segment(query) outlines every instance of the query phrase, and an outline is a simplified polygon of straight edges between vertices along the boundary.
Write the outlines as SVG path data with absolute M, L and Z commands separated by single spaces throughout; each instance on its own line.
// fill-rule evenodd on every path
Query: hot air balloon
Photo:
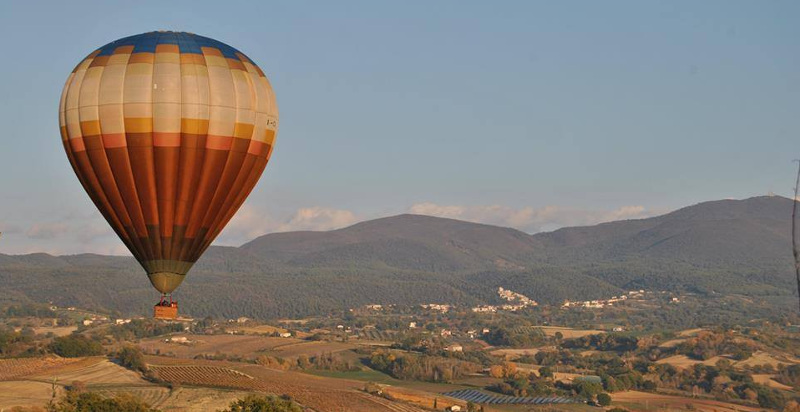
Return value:
M 119 39 L 97 49 L 80 62 L 68 77 L 61 96 L 59 119 L 62 141 L 68 158 L 80 182 L 101 213 L 146 272 L 152 285 L 161 293 L 161 299 L 154 309 L 156 317 L 173 318 L 177 317 L 177 301 L 172 300 L 172 293 L 181 283 L 190 269 L 237 211 L 256 184 L 270 158 L 278 127 L 278 110 L 271 85 L 261 69 L 243 53 L 219 41 L 190 33 L 161 31 L 141 34 Z

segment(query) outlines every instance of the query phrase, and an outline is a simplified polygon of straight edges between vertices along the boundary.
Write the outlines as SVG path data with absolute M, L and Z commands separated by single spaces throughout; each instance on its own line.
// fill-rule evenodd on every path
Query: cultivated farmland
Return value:
M 166 381 L 187 385 L 255 391 L 280 395 L 288 395 L 302 404 L 320 411 L 339 411 L 343 410 L 359 412 L 382 410 L 391 410 L 399 412 L 419 411 L 411 406 L 372 396 L 360 391 L 364 383 L 340 379 L 330 379 L 299 373 L 275 370 L 255 365 L 208 361 L 196 362 L 173 360 L 170 365 L 157 365 L 151 366 L 157 377 Z

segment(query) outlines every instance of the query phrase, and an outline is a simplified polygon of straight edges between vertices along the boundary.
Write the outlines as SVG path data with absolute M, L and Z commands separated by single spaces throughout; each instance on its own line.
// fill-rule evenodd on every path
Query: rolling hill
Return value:
M 263 236 L 239 247 L 212 247 L 198 263 L 178 293 L 184 312 L 197 315 L 273 317 L 313 315 L 369 303 L 409 304 L 427 302 L 476 304 L 494 301 L 496 286 L 511 288 L 542 302 L 606 297 L 625 289 L 641 288 L 752 295 L 791 295 L 794 291 L 790 243 L 791 200 L 780 197 L 757 197 L 748 199 L 704 202 L 653 218 L 612 222 L 593 226 L 565 228 L 553 232 L 530 235 L 513 229 L 420 215 L 402 215 L 368 221 L 335 231 L 275 233 Z M 54 256 L 39 254 L 13 256 L 0 254 L 0 302 L 26 300 L 109 309 L 127 313 L 148 313 L 156 295 L 133 258 L 92 255 Z

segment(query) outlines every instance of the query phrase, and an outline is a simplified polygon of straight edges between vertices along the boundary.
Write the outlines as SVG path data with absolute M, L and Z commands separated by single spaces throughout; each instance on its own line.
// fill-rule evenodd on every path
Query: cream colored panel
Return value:
M 235 105 L 236 101 L 232 77 L 230 71 L 227 67 L 215 67 L 208 67 L 209 81 L 209 101 L 212 106 L 223 106 L 233 108 Z
M 102 66 L 96 66 L 88 69 L 83 79 L 80 90 L 79 105 L 80 108 L 91 106 L 96 106 L 98 103 L 98 98 L 100 82 L 104 69 Z
M 267 115 L 262 113 L 256 113 L 255 118 L 253 139 L 262 142 L 266 141 L 267 119 L 268 121 Z
M 153 105 L 149 103 L 124 103 L 124 118 L 150 118 L 154 115 L 152 111 Z
M 153 74 L 152 78 L 153 88 L 153 103 L 181 103 L 181 69 L 180 64 L 170 63 L 162 63 L 156 62 L 153 67 Z M 164 54 L 174 54 L 172 53 L 161 53 Z
M 236 106 L 239 109 L 247 109 L 249 110 L 254 109 L 253 100 L 253 95 L 250 84 L 247 78 L 247 73 L 241 70 L 231 70 L 230 72 L 232 76 L 233 82 L 235 88 Z
M 158 103 L 153 105 L 153 132 L 170 133 L 179 133 L 181 130 L 181 103 Z
M 75 74 L 71 72 L 67 79 L 63 88 L 59 103 L 59 126 L 66 126 L 66 108 L 67 94 L 72 80 Z
M 66 101 L 65 106 L 65 110 L 77 109 L 79 105 L 80 91 L 83 79 L 86 73 L 86 70 L 79 70 L 73 75 L 71 79 L 71 83 L 68 89 Z
M 99 106 L 99 110 L 98 110 L 101 122 L 101 130 L 103 134 L 116 134 L 125 132 L 123 109 L 123 104 L 106 104 Z
M 185 64 L 180 67 L 181 71 L 181 102 L 185 104 L 197 104 L 199 103 L 208 104 L 208 81 L 207 72 L 203 65 L 201 74 L 199 65 L 189 64 Z
M 123 90 L 126 66 L 122 65 L 115 65 L 111 66 L 106 66 L 100 81 L 98 100 L 98 104 L 102 105 L 107 104 L 121 104 L 123 101 Z
M 148 63 L 128 64 L 124 82 L 123 102 L 127 104 L 130 103 L 146 103 L 150 104 L 152 101 L 152 90 L 153 92 L 152 75 L 153 65 Z
M 265 114 L 268 113 L 269 107 L 269 103 L 268 92 L 266 83 L 261 81 L 257 72 L 253 71 L 247 74 L 250 82 L 255 104 L 254 108 L 256 112 Z
M 233 136 L 236 114 L 235 109 L 229 107 L 215 106 L 211 106 L 210 111 L 209 128 L 208 135 L 229 136 Z
M 181 104 L 181 117 L 185 119 L 193 119 L 208 120 L 210 116 L 210 106 L 203 104 Z
M 272 116 L 276 119 L 278 118 L 278 110 L 277 105 L 273 91 L 271 86 L 268 80 L 264 77 L 260 77 L 259 81 L 263 83 L 265 88 L 267 92 L 267 108 L 266 113 Z

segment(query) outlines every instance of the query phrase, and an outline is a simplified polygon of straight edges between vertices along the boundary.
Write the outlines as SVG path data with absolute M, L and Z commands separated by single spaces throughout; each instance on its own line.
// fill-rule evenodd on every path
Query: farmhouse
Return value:
M 446 351 L 451 352 L 463 352 L 463 346 L 458 344 L 452 344 L 445 348 Z

